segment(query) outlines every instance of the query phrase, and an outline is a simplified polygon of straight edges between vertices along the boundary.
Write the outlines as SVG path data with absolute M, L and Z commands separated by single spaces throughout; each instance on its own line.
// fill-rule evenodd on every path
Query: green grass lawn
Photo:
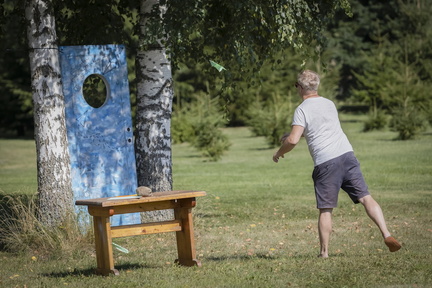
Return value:
M 404 247 L 396 253 L 389 253 L 378 230 L 364 212 L 363 207 L 351 203 L 348 197 L 341 192 L 338 208 L 334 210 L 334 231 L 332 235 L 329 259 L 318 259 L 319 247 L 315 202 L 311 177 L 313 164 L 304 141 L 276 165 L 271 159 L 275 149 L 268 149 L 264 139 L 253 137 L 247 128 L 235 128 L 223 129 L 233 145 L 220 162 L 206 162 L 187 144 L 173 145 L 174 189 L 206 190 L 208 195 L 198 199 L 194 214 L 197 254 L 203 265 L 199 268 L 178 267 L 173 263 L 176 257 L 175 234 L 171 233 L 115 239 L 116 243 L 130 250 L 129 255 L 115 251 L 115 264 L 121 276 L 102 277 L 93 275 L 96 261 L 92 246 L 88 244 L 71 252 L 57 253 L 47 256 L 34 251 L 19 253 L 0 252 L 0 287 L 432 287 L 432 135 L 430 131 L 413 141 L 393 141 L 397 134 L 387 131 L 361 133 L 362 124 L 351 116 L 342 116 L 343 126 L 354 147 L 372 194 L 382 207 L 391 231 Z M 33 141 L 0 140 L 0 194 L 30 195 L 36 192 L 36 163 Z

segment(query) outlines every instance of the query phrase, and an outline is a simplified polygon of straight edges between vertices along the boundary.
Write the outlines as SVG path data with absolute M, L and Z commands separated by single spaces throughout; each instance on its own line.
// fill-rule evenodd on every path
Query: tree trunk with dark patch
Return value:
M 51 226 L 58 225 L 73 211 L 73 193 L 71 187 L 69 155 L 67 141 L 66 127 L 62 86 L 56 34 L 52 3 L 48 0 L 27 0 L 26 5 L 27 35 L 28 41 L 31 73 L 32 91 L 32 97 L 34 109 L 35 136 L 37 156 L 38 190 L 38 217 L 44 223 Z
M 172 190 L 172 171 L 171 138 L 170 130 L 173 94 L 173 82 L 170 62 L 167 57 L 166 50 L 162 43 L 162 39 L 157 39 L 150 35 L 149 26 L 154 25 L 160 25 L 163 18 L 165 6 L 158 7 L 159 0 L 142 0 L 140 10 L 140 39 L 143 49 L 138 51 L 136 59 L 137 91 L 136 134 L 136 152 L 138 185 L 150 187 L 153 192 Z M 174 213 L 165 210 L 152 213 L 147 213 L 142 217 L 153 220 L 170 218 Z

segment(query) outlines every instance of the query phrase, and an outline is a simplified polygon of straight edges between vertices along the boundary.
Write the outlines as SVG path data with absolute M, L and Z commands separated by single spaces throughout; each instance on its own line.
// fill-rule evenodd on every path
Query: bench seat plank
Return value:
M 151 196 L 147 197 L 143 197 L 136 199 L 132 199 L 126 198 L 124 200 L 122 196 L 116 197 L 108 197 L 104 198 L 86 199 L 78 200 L 74 203 L 77 205 L 92 206 L 106 207 L 110 207 L 134 204 L 141 203 L 145 203 L 161 201 L 170 200 L 182 199 L 196 197 L 205 196 L 207 192 L 203 191 L 188 191 L 183 190 L 179 191 L 172 191 L 154 192 Z M 107 200 L 110 199 L 115 199 L 116 200 Z

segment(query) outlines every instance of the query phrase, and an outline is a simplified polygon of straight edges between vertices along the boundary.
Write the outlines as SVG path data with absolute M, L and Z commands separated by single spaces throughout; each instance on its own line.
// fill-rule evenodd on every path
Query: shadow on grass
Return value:
M 203 264 L 206 261 L 223 262 L 221 261 L 240 260 L 244 261 L 259 260 L 275 260 L 284 258 L 299 259 L 321 259 L 325 260 L 326 259 L 317 257 L 317 254 L 310 253 L 290 255 L 273 255 L 262 253 L 258 253 L 253 255 L 227 255 L 215 257 L 203 257 Z M 342 253 L 331 255 L 331 257 L 342 257 L 346 256 Z
M 227 217 L 226 212 L 225 214 L 223 213 L 212 212 L 204 213 L 200 212 L 196 212 L 195 214 L 194 212 L 194 216 L 198 218 L 216 218 Z
M 270 260 L 274 260 L 280 258 L 277 256 L 261 253 L 257 253 L 259 254 L 247 255 L 227 255 L 221 256 L 215 257 L 217 256 L 208 257 L 204 257 L 205 260 L 203 262 L 207 261 L 212 261 L 217 262 L 233 260 L 250 260 L 259 259 Z
M 95 266 L 94 268 L 82 269 L 75 269 L 72 271 L 57 272 L 47 273 L 42 273 L 41 276 L 52 278 L 64 278 L 69 276 L 90 277 L 96 276 L 100 277 L 104 277 L 99 275 L 95 274 L 96 268 Z M 115 270 L 116 269 L 119 271 L 120 275 L 128 270 L 147 269 L 153 269 L 158 268 L 160 267 L 153 266 L 134 263 L 123 263 L 125 264 L 120 264 L 115 266 Z
M 226 255 L 215 257 L 217 256 L 207 257 L 203 257 L 204 261 L 201 262 L 210 261 L 219 262 L 223 261 L 238 260 L 253 260 L 257 259 L 262 260 L 275 260 L 281 258 L 279 255 L 273 255 L 262 253 L 256 253 L 258 254 L 248 255 Z M 294 256 L 290 256 L 290 257 L 295 258 L 310 258 L 310 255 L 298 255 Z
M 251 148 L 248 150 L 253 151 L 270 151 L 275 150 L 279 147 L 275 146 L 277 147 L 272 147 L 268 146 L 270 147 L 265 147 Z

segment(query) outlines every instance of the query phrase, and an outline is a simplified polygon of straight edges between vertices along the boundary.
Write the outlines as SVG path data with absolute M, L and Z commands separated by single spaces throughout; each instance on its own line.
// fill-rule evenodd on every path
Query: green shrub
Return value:
M 171 131 L 173 142 L 178 143 L 188 142 L 211 161 L 216 161 L 220 159 L 225 151 L 230 147 L 229 139 L 221 132 L 220 128 L 224 126 L 226 121 L 223 118 L 218 98 L 211 98 L 207 93 L 198 93 L 194 95 L 195 99 L 190 103 L 185 104 L 181 107 L 177 106 L 173 116 L 172 127 Z
M 197 149 L 202 152 L 203 156 L 207 157 L 211 161 L 215 161 L 219 160 L 225 151 L 229 148 L 231 144 L 230 144 L 227 136 L 223 134 L 221 130 L 217 126 L 213 125 L 211 119 L 203 119 L 203 121 L 198 123 L 194 126 L 195 130 L 196 136 L 192 144 Z
M 392 118 L 389 125 L 392 131 L 398 132 L 398 139 L 403 140 L 408 140 L 413 139 L 422 131 L 426 128 L 424 115 L 413 107 L 410 108 L 406 107 L 399 107 L 401 108 L 394 109 L 393 113 Z
M 365 121 L 363 131 L 366 132 L 374 130 L 380 130 L 386 127 L 387 123 L 387 115 L 381 110 L 379 110 L 375 113 L 370 113 L 368 119 Z
M 280 137 L 290 129 L 290 122 L 292 115 L 292 105 L 290 99 L 284 99 L 278 93 L 274 93 L 269 101 L 263 104 L 259 102 L 254 103 L 248 111 L 249 120 L 247 122 L 252 132 L 256 136 L 264 136 L 271 147 L 274 147 L 280 145 Z
M 171 135 L 173 144 L 175 144 L 187 142 L 191 142 L 195 136 L 195 132 L 192 126 L 191 120 L 191 116 L 187 109 L 180 109 L 177 106 L 172 115 L 171 130 Z
M 429 124 L 430 125 L 432 125 L 432 102 L 430 99 L 425 106 L 426 113 L 426 117 Z

